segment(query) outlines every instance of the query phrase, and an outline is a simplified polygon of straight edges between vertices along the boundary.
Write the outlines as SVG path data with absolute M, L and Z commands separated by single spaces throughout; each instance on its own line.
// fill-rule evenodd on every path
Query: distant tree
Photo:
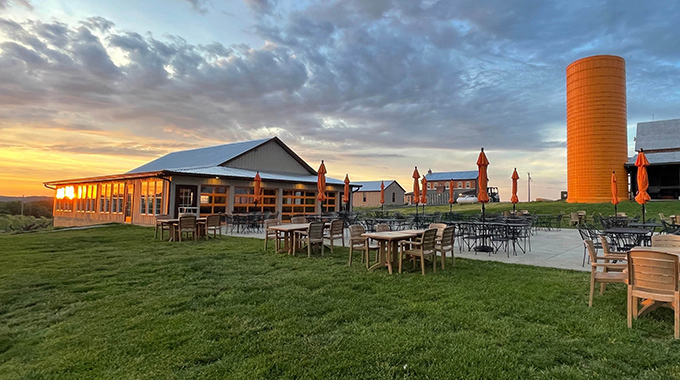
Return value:
M 23 211 L 23 215 L 28 216 L 33 216 L 37 218 L 52 218 L 52 201 L 36 201 L 34 202 L 28 202 L 24 203 Z M 21 215 L 22 212 L 21 201 L 7 201 L 5 202 L 0 202 L 0 214 L 15 215 Z

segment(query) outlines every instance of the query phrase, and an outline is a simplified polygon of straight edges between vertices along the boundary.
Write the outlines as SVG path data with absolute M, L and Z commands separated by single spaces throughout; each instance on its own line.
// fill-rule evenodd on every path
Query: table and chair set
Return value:
M 600 294 L 603 294 L 608 283 L 621 283 L 627 285 L 627 326 L 632 329 L 632 321 L 660 307 L 668 307 L 674 310 L 674 339 L 680 339 L 680 296 L 679 287 L 680 267 L 679 263 L 680 255 L 680 235 L 664 234 L 651 235 L 650 246 L 635 246 L 625 251 L 613 251 L 609 244 L 609 239 L 604 235 L 599 236 L 599 244 L 602 248 L 602 255 L 598 255 L 595 241 L 588 239 L 584 240 L 590 263 L 591 269 L 589 304 L 592 308 L 595 285 L 600 282 Z
M 196 240 L 200 237 L 209 238 L 212 231 L 213 237 L 222 234 L 221 227 L 222 227 L 221 216 L 218 214 L 209 215 L 205 217 L 198 217 L 194 214 L 180 214 L 179 218 L 172 218 L 168 215 L 157 215 L 156 218 L 154 236 L 156 238 L 160 237 L 161 240 L 165 239 L 165 231 L 168 231 L 168 241 L 182 241 L 191 237 L 192 240 Z

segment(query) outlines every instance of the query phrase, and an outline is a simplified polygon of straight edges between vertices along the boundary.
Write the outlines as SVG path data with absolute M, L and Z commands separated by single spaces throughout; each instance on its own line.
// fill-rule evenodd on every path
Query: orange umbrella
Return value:
M 350 181 L 350 180 L 347 173 L 346 176 L 344 180 L 344 187 L 343 202 L 345 202 L 347 204 L 349 201 L 350 185 L 349 187 Z
M 452 205 L 454 202 L 454 181 L 451 179 L 449 182 L 449 195 L 450 213 L 452 210 Z
M 420 203 L 425 204 L 427 204 L 427 181 L 426 176 L 423 176 L 422 180 L 421 181 L 422 192 L 421 194 Z
M 420 199 L 420 192 L 418 179 L 420 178 L 420 174 L 418 173 L 417 166 L 416 166 L 413 173 L 412 178 L 414 178 L 413 189 L 413 200 L 416 204 L 419 203 Z M 417 212 L 417 207 L 416 210 Z
M 325 174 L 327 173 L 325 165 L 323 159 L 318 170 L 317 188 L 318 192 L 317 198 L 320 202 L 324 202 L 327 198 L 325 194 L 326 183 Z
M 254 203 L 256 204 L 261 201 L 261 181 L 262 181 L 258 171 L 254 179 L 255 183 L 254 184 Z
M 615 207 L 615 216 L 617 213 L 616 207 L 619 202 L 618 193 L 617 183 L 617 179 L 614 170 L 611 177 L 611 188 L 612 198 L 611 202 Z
M 380 203 L 383 204 L 385 203 L 385 190 L 384 181 L 381 181 L 380 192 Z
M 490 164 L 484 152 L 484 149 L 482 148 L 477 161 L 478 171 L 478 193 L 477 198 L 479 202 L 484 203 L 489 202 L 489 198 L 487 190 L 488 183 L 487 170 L 487 166 Z
M 513 205 L 513 214 L 515 211 L 515 206 L 519 201 L 517 194 L 518 188 L 518 179 L 520 178 L 515 168 L 511 177 L 512 181 L 512 191 L 511 202 Z
M 636 202 L 642 205 L 642 213 L 643 223 L 645 223 L 645 208 L 644 206 L 651 198 L 647 192 L 649 185 L 648 177 L 646 167 L 650 165 L 644 153 L 643 149 L 640 149 L 635 164 L 638 169 L 637 178 L 638 193 L 635 198 Z

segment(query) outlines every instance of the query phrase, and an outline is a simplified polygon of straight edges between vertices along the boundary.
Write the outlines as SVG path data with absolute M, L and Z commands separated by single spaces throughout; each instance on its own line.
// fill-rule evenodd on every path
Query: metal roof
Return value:
M 219 165 L 236 157 L 266 142 L 276 138 L 267 138 L 263 139 L 233 143 L 202 148 L 173 152 L 147 163 L 126 173 L 128 174 L 175 169 L 182 168 L 202 166 L 214 166 Z
M 455 172 L 435 172 L 426 174 L 425 176 L 428 181 L 458 180 L 477 179 L 478 175 L 478 171 L 457 171 Z
M 663 120 L 638 123 L 635 141 L 635 150 L 639 151 L 642 147 L 645 151 L 652 150 L 669 149 L 680 148 L 680 119 L 672 119 L 668 120 Z
M 351 184 L 355 185 L 359 185 L 362 187 L 357 190 L 359 191 L 372 192 L 376 191 L 380 191 L 380 186 L 382 181 L 383 182 L 384 181 L 386 189 L 389 186 L 394 182 L 397 182 L 394 180 L 385 180 L 381 181 L 380 180 L 378 181 L 364 181 L 354 182 Z M 397 185 L 399 185 L 398 182 Z
M 202 166 L 178 168 L 165 171 L 170 173 L 222 177 L 227 177 L 249 179 L 254 179 L 257 171 L 215 165 L 213 166 Z M 271 180 L 272 181 L 281 181 L 301 183 L 317 183 L 317 175 L 303 175 L 292 173 L 273 173 L 260 171 L 260 176 L 263 181 Z M 334 185 L 345 185 L 342 180 L 326 177 L 326 183 Z M 357 186 L 353 182 L 350 186 Z
M 680 163 L 680 151 L 668 152 L 657 152 L 659 153 L 649 152 L 649 153 L 645 151 L 645 155 L 651 165 L 669 164 L 676 163 Z M 637 158 L 637 154 L 628 160 L 627 165 L 631 165 L 634 166 Z

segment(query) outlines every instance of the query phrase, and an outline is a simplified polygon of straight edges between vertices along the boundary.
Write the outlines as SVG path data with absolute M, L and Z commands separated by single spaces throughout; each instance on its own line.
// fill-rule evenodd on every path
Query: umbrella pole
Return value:
M 615 212 L 615 214 L 613 215 L 618 216 L 617 207 L 616 203 L 614 206 Z
M 516 205 L 517 204 L 513 203 L 513 215 L 517 214 L 516 213 Z
M 450 214 L 452 211 L 452 204 L 450 204 Z
M 645 224 L 645 204 L 642 204 L 642 223 Z

